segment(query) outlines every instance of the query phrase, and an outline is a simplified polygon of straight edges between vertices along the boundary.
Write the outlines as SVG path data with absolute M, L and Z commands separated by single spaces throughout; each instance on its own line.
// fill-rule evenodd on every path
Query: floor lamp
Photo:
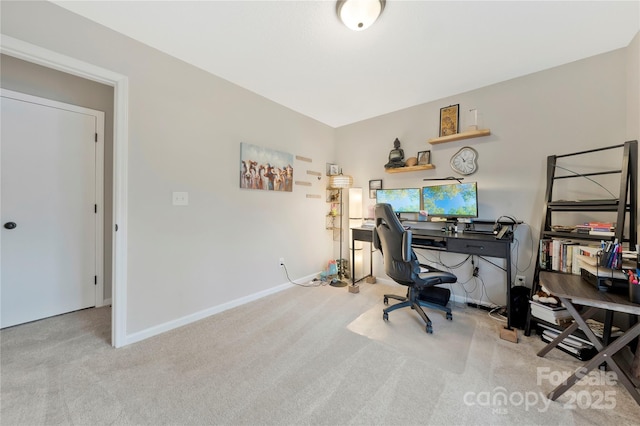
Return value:
M 343 279 L 343 272 L 344 266 L 342 256 L 343 234 L 343 189 L 349 188 L 353 182 L 353 178 L 348 175 L 339 174 L 330 176 L 329 186 L 330 188 L 339 190 L 340 202 L 340 211 L 339 215 L 340 225 L 340 248 L 339 257 L 338 280 L 330 283 L 331 286 L 338 287 L 344 287 L 348 285 Z
M 347 190 L 349 195 L 348 200 L 349 205 L 348 212 L 349 224 L 347 229 L 358 228 L 362 226 L 363 210 L 362 206 L 363 190 L 361 187 L 352 187 Z M 363 269 L 363 251 L 362 242 L 356 242 L 349 233 L 347 237 L 351 242 L 349 253 L 351 261 L 351 284 L 349 287 L 349 293 L 359 293 L 359 288 L 356 282 L 356 278 L 359 264 Z

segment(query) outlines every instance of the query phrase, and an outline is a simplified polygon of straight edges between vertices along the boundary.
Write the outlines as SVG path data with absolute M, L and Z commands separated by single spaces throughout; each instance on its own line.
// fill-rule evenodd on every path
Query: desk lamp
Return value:
M 340 211 L 339 215 L 340 225 L 340 243 L 338 277 L 338 281 L 332 281 L 329 285 L 336 287 L 344 287 L 348 285 L 347 283 L 343 281 L 343 271 L 344 265 L 342 256 L 343 234 L 343 222 L 342 224 L 343 216 L 343 189 L 348 188 L 352 185 L 353 181 L 352 177 L 348 175 L 339 174 L 330 176 L 329 186 L 330 188 L 339 190 L 340 202 Z

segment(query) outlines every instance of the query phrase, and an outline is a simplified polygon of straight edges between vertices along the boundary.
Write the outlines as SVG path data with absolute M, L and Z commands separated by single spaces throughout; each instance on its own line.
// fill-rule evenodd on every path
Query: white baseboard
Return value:
M 274 294 L 292 287 L 294 284 L 288 282 L 247 296 L 246 296 L 179 318 L 131 334 L 126 335 L 124 344 L 123 346 L 139 342 L 146 339 L 197 321 L 227 310 L 262 298 L 269 295 Z M 308 282 L 319 274 L 313 274 L 306 277 L 303 277 L 294 281 L 301 282 Z

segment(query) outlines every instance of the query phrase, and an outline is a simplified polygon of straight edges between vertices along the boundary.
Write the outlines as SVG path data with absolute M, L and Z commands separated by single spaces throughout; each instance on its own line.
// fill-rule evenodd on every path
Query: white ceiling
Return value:
M 485 86 L 626 46 L 640 29 L 640 1 L 410 1 L 388 0 L 382 15 L 374 25 L 365 31 L 353 32 L 340 23 L 335 12 L 335 1 L 306 0 L 292 1 L 53 1 L 59 5 L 292 109 L 333 127 L 337 127 Z

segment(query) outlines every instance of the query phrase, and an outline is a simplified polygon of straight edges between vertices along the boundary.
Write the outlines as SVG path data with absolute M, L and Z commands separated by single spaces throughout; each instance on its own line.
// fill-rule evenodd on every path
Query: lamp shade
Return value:
M 385 0 L 337 0 L 336 11 L 341 21 L 350 29 L 356 31 L 361 31 L 372 25 L 380 15 L 385 5 Z
M 330 177 L 329 186 L 335 189 L 340 189 L 349 188 L 353 184 L 353 180 L 352 176 L 339 174 L 340 175 L 334 175 Z

